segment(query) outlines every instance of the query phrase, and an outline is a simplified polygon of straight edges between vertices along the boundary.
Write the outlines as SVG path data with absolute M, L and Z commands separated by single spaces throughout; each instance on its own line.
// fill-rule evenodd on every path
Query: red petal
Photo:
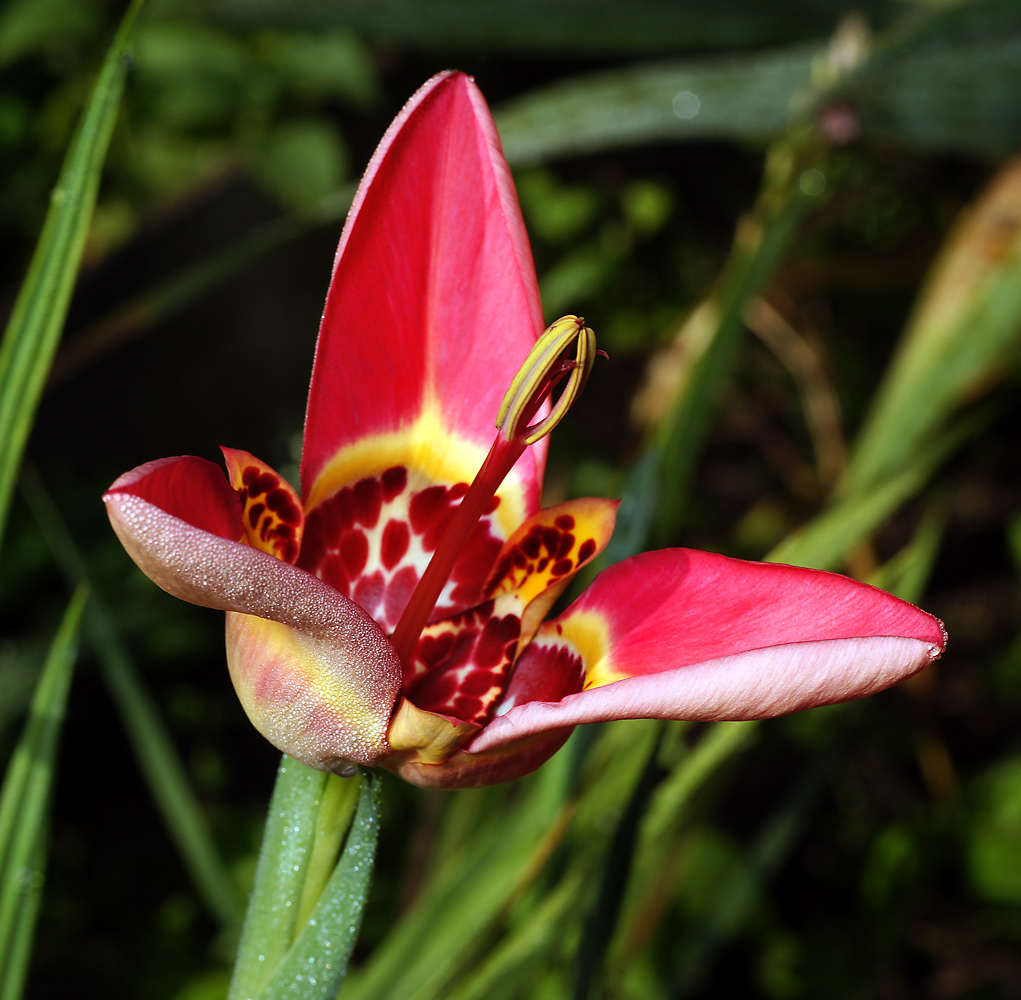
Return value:
M 588 612 L 600 616 L 610 629 L 608 658 L 601 664 L 587 662 L 589 686 L 611 673 L 645 674 L 741 652 L 788 643 L 874 636 L 906 636 L 942 647 L 946 641 L 939 622 L 930 615 L 882 591 L 837 574 L 778 564 L 750 562 L 694 550 L 677 549 L 646 553 L 607 569 L 560 620 L 564 625 Z
M 618 718 L 759 719 L 875 693 L 933 662 L 946 646 L 946 635 L 937 619 L 891 595 L 839 575 L 780 565 L 752 563 L 690 550 L 671 550 L 640 555 L 605 571 L 566 613 L 539 629 L 535 643 L 576 653 L 585 662 L 587 690 L 550 702 L 515 703 L 508 712 L 495 718 L 468 748 L 477 753 L 533 734 L 573 724 Z
M 203 531 L 236 541 L 244 535 L 241 500 L 218 465 L 193 455 L 152 461 L 125 474 L 114 482 L 103 499 L 119 494 L 136 496 Z
M 342 450 L 372 436 L 406 432 L 422 418 L 486 451 L 494 436 L 494 422 L 502 396 L 543 326 L 534 268 L 511 177 L 487 106 L 471 79 L 456 72 L 434 77 L 414 95 L 388 131 L 368 167 L 342 235 L 320 333 L 308 405 L 301 488 L 309 507 L 345 484 L 313 488 Z M 531 448 L 517 470 L 534 510 L 544 449 Z

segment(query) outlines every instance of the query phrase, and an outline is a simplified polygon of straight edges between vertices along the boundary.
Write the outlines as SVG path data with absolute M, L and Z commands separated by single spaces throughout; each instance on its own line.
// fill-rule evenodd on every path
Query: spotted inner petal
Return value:
M 614 501 L 582 500 L 555 506 L 534 515 L 505 543 L 485 589 L 487 601 L 461 614 L 428 626 L 422 636 L 404 686 L 406 696 L 419 708 L 479 724 L 491 717 L 506 689 L 517 658 L 555 600 L 578 571 L 602 551 L 611 534 L 617 505 Z
M 304 519 L 300 497 L 294 488 L 273 469 L 246 451 L 222 447 L 231 486 L 237 491 L 242 504 L 242 517 L 246 540 L 250 545 L 291 564 L 297 561 L 302 542 Z
M 441 485 L 404 465 L 396 465 L 375 476 L 367 476 L 342 488 L 308 512 L 300 565 L 361 605 L 388 633 L 392 631 L 440 540 L 447 523 L 468 489 L 467 481 Z M 485 516 L 475 527 L 434 612 L 433 618 L 455 613 L 478 601 L 490 567 L 501 548 L 502 540 L 491 516 L 500 505 L 500 498 L 495 496 Z
M 501 601 L 506 597 L 514 600 L 523 623 L 517 652 L 522 650 L 574 575 L 604 549 L 613 532 L 618 505 L 616 501 L 599 498 L 585 498 L 553 506 L 539 511 L 520 526 L 503 547 L 485 587 L 485 596 Z

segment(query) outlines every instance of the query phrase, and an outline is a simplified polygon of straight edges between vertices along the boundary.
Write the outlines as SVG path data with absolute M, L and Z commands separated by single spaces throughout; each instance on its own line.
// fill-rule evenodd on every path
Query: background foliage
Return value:
M 223 665 L 221 616 L 169 600 L 134 569 L 107 527 L 98 495 L 120 472 L 153 458 L 243 445 L 285 472 L 299 457 L 304 394 L 332 257 L 354 181 L 399 106 L 430 74 L 453 65 L 474 74 L 497 116 L 534 247 L 547 316 L 583 313 L 610 354 L 553 440 L 546 503 L 586 493 L 624 497 L 614 558 L 654 545 L 677 544 L 840 569 L 916 600 L 947 622 L 950 651 L 928 674 L 874 699 L 754 726 L 623 723 L 580 731 L 547 768 L 516 785 L 452 794 L 423 792 L 384 777 L 382 841 L 373 894 L 344 997 L 702 997 L 726 990 L 759 997 L 1010 997 L 1021 991 L 1021 591 L 1021 433 L 1017 413 L 1021 304 L 1021 10 L 1014 0 L 843 4 L 842 0 L 718 0 L 710 5 L 604 0 L 151 0 L 134 26 L 130 59 L 107 64 L 127 78 L 91 220 L 84 216 L 81 274 L 35 423 L 0 555 L 0 750 L 52 762 L 54 793 L 26 800 L 36 855 L 14 856 L 0 803 L 0 875 L 21 894 L 0 899 L 0 920 L 39 918 L 25 996 L 223 998 L 278 757 L 240 713 Z M 0 300 L 13 309 L 79 117 L 124 9 L 103 0 L 11 0 L 0 13 Z M 58 714 L 80 614 L 82 643 L 59 743 L 40 719 Z

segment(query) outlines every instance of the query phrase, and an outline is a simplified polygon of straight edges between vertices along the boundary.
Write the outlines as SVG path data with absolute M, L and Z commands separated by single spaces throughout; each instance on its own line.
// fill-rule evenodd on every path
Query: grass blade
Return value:
M 26 725 L 9 764 L 0 796 L 0 975 L 0 996 L 19 996 L 27 963 L 32 924 L 37 911 L 45 853 L 40 847 L 44 839 L 59 740 L 74 665 L 79 627 L 88 592 L 86 588 L 78 588 L 70 603 L 52 644 L 33 698 Z
M 1 541 L 18 470 L 50 364 L 65 320 L 96 199 L 102 168 L 118 111 L 127 69 L 126 53 L 131 28 L 143 0 L 134 0 L 124 17 L 106 57 L 63 164 L 60 178 L 51 196 L 51 204 L 27 274 L 13 308 L 0 349 L 0 440 L 5 443 L 0 455 L 0 537 Z

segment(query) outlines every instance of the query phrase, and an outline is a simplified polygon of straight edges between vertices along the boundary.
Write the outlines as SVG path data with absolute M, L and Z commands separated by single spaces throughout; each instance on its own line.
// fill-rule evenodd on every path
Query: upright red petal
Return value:
M 360 603 L 389 630 L 395 626 L 449 516 L 478 471 L 495 436 L 494 424 L 502 397 L 543 326 L 534 268 L 511 177 L 488 108 L 470 77 L 446 72 L 427 83 L 409 102 L 384 137 L 365 174 L 341 238 L 321 328 L 308 404 L 302 470 L 302 491 L 308 521 L 299 563 Z M 538 508 L 545 441 L 526 451 L 506 480 L 454 571 L 437 613 L 450 614 L 475 604 L 496 553 L 515 528 Z
M 511 177 L 487 106 L 471 78 L 456 72 L 434 77 L 414 95 L 387 132 L 366 171 L 341 238 L 321 328 L 308 404 L 302 475 L 303 496 L 313 504 L 312 486 L 339 450 L 374 435 L 404 431 L 428 413 L 445 429 L 487 450 L 494 436 L 493 424 L 504 392 L 544 325 L 533 264 Z

